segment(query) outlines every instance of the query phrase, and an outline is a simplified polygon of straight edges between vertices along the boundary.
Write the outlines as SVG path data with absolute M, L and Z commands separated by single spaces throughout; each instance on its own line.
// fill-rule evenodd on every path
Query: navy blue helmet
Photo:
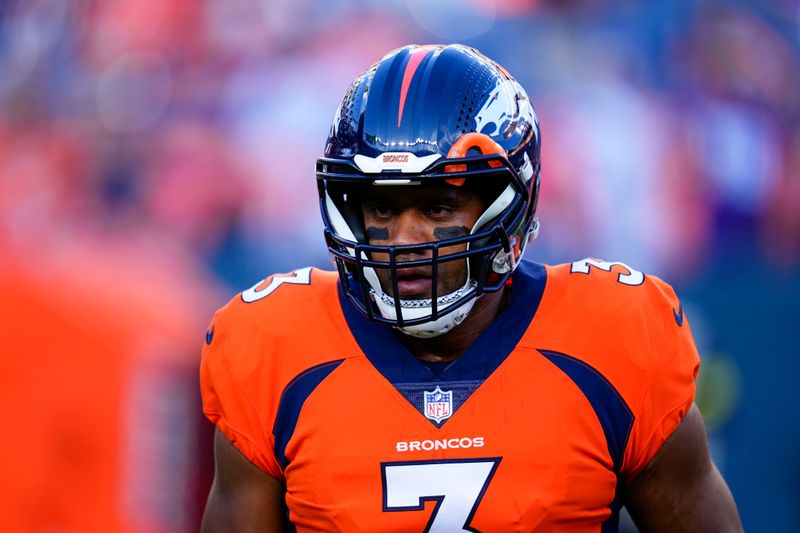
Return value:
M 317 160 L 316 171 L 327 245 L 339 272 L 344 294 L 371 320 L 398 328 L 414 336 L 429 337 L 447 332 L 465 319 L 477 296 L 500 289 L 516 267 L 528 241 L 539 229 L 535 216 L 539 187 L 540 163 L 540 132 L 537 118 L 523 87 L 502 67 L 474 49 L 461 45 L 409 45 L 389 53 L 359 76 L 348 89 L 336 112 L 323 156 Z M 361 185 L 423 186 L 434 183 L 455 187 L 470 186 L 481 193 L 487 207 L 468 235 L 406 246 L 369 245 L 357 196 L 351 192 Z M 435 279 L 438 266 L 446 261 L 467 261 L 467 279 L 465 285 L 451 294 L 437 295 L 435 281 L 430 299 L 406 300 L 388 295 L 397 293 L 397 271 L 401 268 L 431 267 Z M 382 287 L 375 270 L 388 269 L 393 287 Z M 439 254 L 444 247 L 467 244 L 465 251 Z M 375 252 L 389 260 L 375 261 Z

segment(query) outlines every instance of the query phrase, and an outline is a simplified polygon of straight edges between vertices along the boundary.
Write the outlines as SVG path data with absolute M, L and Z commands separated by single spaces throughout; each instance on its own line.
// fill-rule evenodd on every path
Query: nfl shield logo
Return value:
M 427 418 L 439 423 L 451 416 L 453 411 L 452 391 L 443 391 L 437 386 L 435 390 L 430 392 L 424 390 L 424 413 Z

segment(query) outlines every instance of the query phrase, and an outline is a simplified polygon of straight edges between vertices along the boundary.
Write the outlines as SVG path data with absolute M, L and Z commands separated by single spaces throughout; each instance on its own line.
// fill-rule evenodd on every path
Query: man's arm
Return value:
M 625 505 L 638 528 L 643 532 L 738 532 L 743 530 L 732 495 L 724 480 L 709 456 L 705 427 L 699 410 L 694 404 L 678 427 L 665 442 L 649 465 L 624 487 Z
M 261 532 L 266 531 L 275 532 L 286 531 L 285 492 L 285 485 L 251 463 L 220 431 L 216 429 L 214 443 L 215 465 L 215 475 L 203 519 L 202 528 L 203 533 L 231 532 L 236 533 Z

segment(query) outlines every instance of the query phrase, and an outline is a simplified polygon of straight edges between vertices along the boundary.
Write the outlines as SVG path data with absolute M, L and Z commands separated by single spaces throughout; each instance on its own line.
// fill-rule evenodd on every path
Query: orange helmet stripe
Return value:
M 420 63 L 435 46 L 426 45 L 418 48 L 410 54 L 404 73 L 401 88 L 397 125 L 399 129 L 401 124 L 404 106 L 406 100 L 409 87 L 415 73 Z

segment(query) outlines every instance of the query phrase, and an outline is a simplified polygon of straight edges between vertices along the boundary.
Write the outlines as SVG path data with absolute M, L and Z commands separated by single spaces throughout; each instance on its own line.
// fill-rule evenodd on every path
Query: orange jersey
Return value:
M 513 276 L 512 299 L 504 311 L 462 356 L 438 373 L 410 355 L 389 328 L 368 322 L 339 292 L 337 274 L 313 269 L 273 276 L 238 296 L 216 314 L 208 334 L 201 369 L 204 412 L 244 455 L 270 475 L 286 481 L 288 516 L 298 531 L 607 531 L 616 529 L 619 481 L 637 475 L 651 460 L 691 406 L 699 359 L 674 291 L 662 281 L 615 264 L 586 260 L 554 267 L 523 262 Z

